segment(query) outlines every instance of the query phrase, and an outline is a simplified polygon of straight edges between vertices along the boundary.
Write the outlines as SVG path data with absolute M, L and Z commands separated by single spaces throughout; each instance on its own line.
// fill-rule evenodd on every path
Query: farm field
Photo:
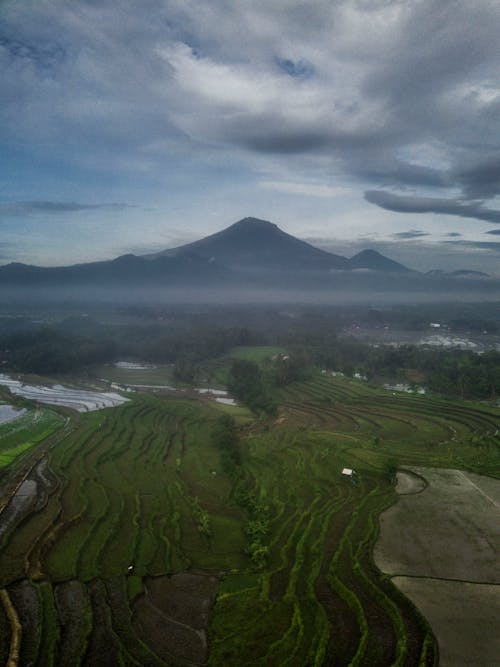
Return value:
M 283 354 L 287 352 L 284 348 L 275 346 L 239 346 L 232 349 L 229 356 L 234 359 L 242 359 L 259 363 L 279 354 Z
M 126 404 L 97 412 L 74 413 L 0 513 L 0 523 L 11 517 L 0 541 L 0 660 L 5 662 L 20 641 L 20 664 L 57 665 L 309 665 L 437 665 L 437 648 L 431 628 L 412 602 L 374 565 L 373 552 L 379 529 L 378 518 L 397 498 L 392 479 L 396 467 L 428 466 L 463 469 L 500 476 L 499 410 L 485 406 L 392 394 L 341 378 L 327 378 L 319 374 L 306 382 L 294 383 L 277 391 L 278 415 L 251 419 L 244 409 L 220 405 L 201 396 L 132 394 Z M 341 475 L 343 467 L 355 468 L 353 480 Z
M 165 385 L 170 386 L 174 383 L 172 365 L 152 365 L 137 363 L 118 362 L 117 364 L 107 364 L 99 367 L 96 372 L 97 377 L 114 383 L 128 385 L 143 385 L 160 386 Z
M 375 562 L 381 570 L 391 575 L 393 581 L 418 607 L 430 622 L 439 642 L 441 665 L 458 667 L 472 664 L 491 665 L 496 663 L 500 650 L 496 621 L 500 615 L 500 565 L 497 558 L 500 548 L 500 480 L 452 469 L 415 468 L 398 474 L 397 491 L 402 494 L 396 504 L 381 514 L 381 533 L 374 552 Z
M 0 425 L 19 419 L 26 411 L 23 409 L 17 409 L 7 404 L 0 404 Z
M 13 379 L 6 375 L 0 373 L 0 385 L 7 387 L 12 394 L 28 399 L 51 405 L 57 405 L 74 409 L 81 412 L 101 409 L 107 407 L 112 407 L 121 404 L 128 400 L 119 394 L 111 392 L 101 392 L 76 388 L 71 388 L 56 384 L 50 386 L 46 386 L 41 384 L 31 385 L 25 384 L 18 380 Z
M 500 584 L 500 564 L 497 556 L 500 551 L 500 481 L 451 469 L 430 469 L 415 467 L 413 471 L 426 481 L 427 487 L 414 495 L 410 493 L 399 498 L 397 503 L 381 515 L 381 535 L 375 550 L 375 561 L 382 570 L 391 574 L 434 577 L 481 583 L 491 583 Z
M 0 470 L 11 465 L 39 443 L 44 440 L 62 426 L 64 419 L 53 410 L 36 408 L 19 412 L 20 416 L 14 420 L 0 424 Z
M 500 640 L 498 630 L 498 620 L 500 612 L 500 594 L 498 585 L 481 584 L 422 578 L 404 577 L 393 577 L 394 584 L 416 604 L 430 623 L 439 644 L 440 666 L 445 667 L 457 667 L 475 665 L 497 666 L 500 652 Z

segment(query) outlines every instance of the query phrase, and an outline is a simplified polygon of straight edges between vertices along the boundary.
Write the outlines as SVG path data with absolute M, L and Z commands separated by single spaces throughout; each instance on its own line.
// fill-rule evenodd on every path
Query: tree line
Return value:
M 319 325 L 317 319 L 311 322 L 309 332 L 303 321 L 296 328 L 292 323 L 287 330 L 260 327 L 219 326 L 195 320 L 173 321 L 162 324 L 100 324 L 80 317 L 54 326 L 33 327 L 16 332 L 5 331 L 0 336 L 0 360 L 4 369 L 9 371 L 44 375 L 90 373 L 99 365 L 125 359 L 174 364 L 175 378 L 187 382 L 195 382 L 205 361 L 221 357 L 235 347 L 249 345 L 283 345 L 290 353 L 276 356 L 271 362 L 264 364 L 235 359 L 230 369 L 228 380 L 230 392 L 255 411 L 273 413 L 273 388 L 305 378 L 314 366 L 339 371 L 349 376 L 359 372 L 372 382 L 385 380 L 420 381 L 430 390 L 446 396 L 468 399 L 490 399 L 500 396 L 500 352 L 492 350 L 481 354 L 466 350 L 433 349 L 415 345 L 373 346 L 351 338 L 337 336 L 334 331 Z

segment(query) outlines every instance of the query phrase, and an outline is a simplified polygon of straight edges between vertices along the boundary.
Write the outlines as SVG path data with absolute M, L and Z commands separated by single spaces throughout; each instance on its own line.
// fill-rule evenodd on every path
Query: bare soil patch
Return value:
M 22 638 L 20 656 L 20 665 L 30 666 L 35 664 L 37 649 L 39 638 L 40 615 L 39 600 L 35 588 L 26 580 L 15 584 L 9 588 L 9 594 L 14 605 L 22 626 Z
M 428 482 L 428 487 L 420 493 L 400 496 L 396 504 L 382 514 L 380 520 L 381 528 L 380 537 L 374 552 L 375 561 L 382 571 L 392 574 L 425 576 L 488 583 L 500 583 L 500 562 L 498 558 L 500 551 L 500 508 L 495 501 L 500 488 L 500 481 L 469 474 L 457 470 L 414 468 L 415 472 Z
M 500 664 L 500 635 L 498 631 L 498 620 L 500 616 L 500 586 L 483 584 L 472 584 L 460 582 L 406 577 L 394 577 L 393 581 L 415 604 L 423 613 L 431 625 L 436 636 L 440 650 L 440 666 L 445 667 L 470 667 L 474 666 L 493 667 Z
M 87 626 L 90 622 L 84 617 L 89 605 L 87 589 L 83 583 L 75 580 L 58 584 L 54 590 L 56 605 L 61 627 L 61 637 L 59 649 L 59 659 L 61 665 L 78 665 L 81 652 L 86 640 Z
M 418 475 L 410 471 L 398 471 L 396 478 L 396 492 L 400 495 L 408 495 L 418 493 L 424 490 L 426 486 L 425 479 Z
M 26 516 L 33 507 L 37 499 L 37 485 L 36 481 L 29 479 L 25 479 L 20 485 L 17 490 L 8 502 L 0 516 L 0 538 L 7 534 L 14 524 L 20 520 L 24 516 Z
M 133 626 L 136 631 L 157 655 L 168 662 L 174 660 L 176 664 L 205 665 L 208 658 L 207 631 L 210 610 L 214 602 L 219 580 L 215 574 L 200 572 L 182 572 L 169 577 L 165 576 L 149 578 L 145 581 L 146 593 L 138 598 L 133 606 Z
M 480 665 L 486 667 L 500 666 L 500 636 L 497 628 L 500 609 L 500 484 L 498 480 L 457 470 L 414 468 L 414 472 L 425 479 L 429 485 L 419 493 L 401 495 L 396 503 L 380 516 L 381 530 L 374 554 L 376 564 L 383 571 L 393 575 L 393 582 L 413 601 L 430 623 L 438 641 L 440 652 L 440 665 L 454 667 Z M 403 479 L 404 488 L 408 488 L 408 479 Z

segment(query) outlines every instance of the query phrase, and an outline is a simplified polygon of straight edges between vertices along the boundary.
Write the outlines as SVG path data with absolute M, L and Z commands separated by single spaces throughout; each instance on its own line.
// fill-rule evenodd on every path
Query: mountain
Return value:
M 348 260 L 347 268 L 351 270 L 360 269 L 368 269 L 373 271 L 394 272 L 410 272 L 411 270 L 399 263 L 386 257 L 373 249 L 368 249 L 362 251 Z
M 232 268 L 305 271 L 304 270 L 348 269 L 348 260 L 344 257 L 321 250 L 282 231 L 276 224 L 248 216 L 221 231 L 189 244 L 147 256 L 151 259 L 157 259 L 161 257 L 178 257 L 190 253 Z
M 251 289 L 268 289 L 272 287 L 314 290 L 351 284 L 368 284 L 372 289 L 376 281 L 396 272 L 410 274 L 414 272 L 373 250 L 366 250 L 350 259 L 319 249 L 284 232 L 273 223 L 255 218 L 245 218 L 223 230 L 189 244 L 157 253 L 143 256 L 127 254 L 113 260 L 47 268 L 15 263 L 0 267 L 0 287 L 55 287 L 69 289 L 75 292 L 79 287 L 131 289 L 137 287 L 168 288 L 229 287 Z M 369 270 L 372 278 L 365 278 L 356 269 Z
M 47 286 L 69 287 L 78 285 L 105 287 L 128 287 L 148 285 L 190 285 L 202 283 L 208 284 L 228 279 L 229 270 L 215 262 L 210 262 L 198 256 L 187 253 L 178 257 L 160 257 L 154 261 L 131 254 L 121 256 L 113 260 L 58 267 L 39 267 L 17 263 L 13 263 L 0 267 L 0 286 L 42 287 Z

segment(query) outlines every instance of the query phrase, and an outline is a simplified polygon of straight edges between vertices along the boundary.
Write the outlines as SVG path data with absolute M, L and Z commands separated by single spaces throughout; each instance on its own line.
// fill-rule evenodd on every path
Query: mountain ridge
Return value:
M 452 274 L 428 275 L 412 270 L 372 249 L 366 249 L 349 258 L 322 250 L 283 231 L 276 224 L 255 218 L 244 218 L 225 229 L 188 244 L 146 255 L 124 254 L 109 260 L 55 267 L 39 267 L 16 262 L 0 267 L 0 293 L 3 299 L 16 302 L 20 299 L 36 303 L 40 300 L 135 302 L 167 300 L 182 303 L 210 300 L 216 303 L 237 302 L 272 303 L 290 300 L 315 303 L 336 301 L 344 303 L 404 301 L 417 298 L 427 301 L 474 294 L 485 298 L 500 292 L 500 282 L 488 277 L 472 280 L 470 275 Z
M 147 255 L 123 254 L 113 259 L 64 266 L 42 267 L 15 262 L 0 267 L 0 284 L 11 285 L 47 284 L 65 282 L 72 284 L 97 284 L 102 281 L 111 284 L 160 284 L 164 280 L 177 284 L 224 280 L 230 277 L 241 281 L 246 273 L 276 273 L 305 274 L 341 271 L 368 270 L 380 273 L 411 272 L 408 268 L 372 250 L 362 251 L 350 259 L 318 248 L 283 231 L 275 223 L 251 217 L 246 217 L 219 231 L 193 242 Z

